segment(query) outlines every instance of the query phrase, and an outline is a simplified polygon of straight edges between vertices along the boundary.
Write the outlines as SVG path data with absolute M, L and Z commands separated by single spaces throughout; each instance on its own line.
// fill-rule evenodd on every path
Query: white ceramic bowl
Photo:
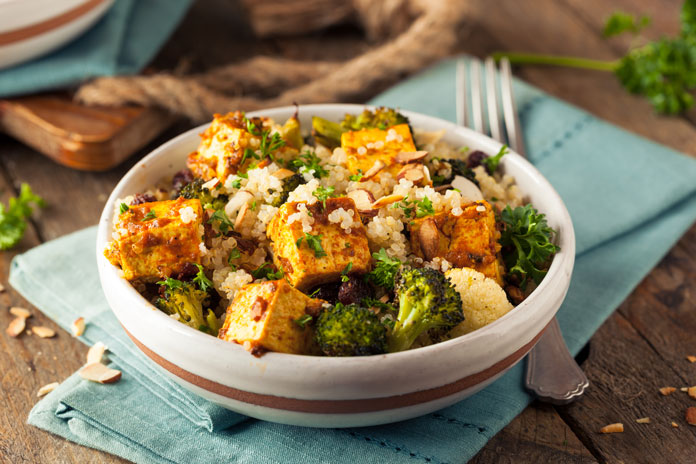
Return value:
M 206 126 L 201 126 L 177 137 L 158 148 L 134 166 L 117 185 L 106 204 L 99 226 L 97 245 L 98 264 L 102 286 L 113 311 L 137 346 L 179 383 L 194 393 L 237 412 L 269 421 L 307 426 L 328 427 L 353 427 L 394 422 L 422 415 L 450 405 L 480 390 L 499 377 L 529 351 L 558 310 L 567 292 L 574 263 L 575 243 L 571 219 L 560 197 L 536 169 L 519 155 L 512 153 L 502 158 L 502 169 L 515 177 L 521 190 L 539 210 L 547 214 L 549 224 L 558 231 L 558 243 L 561 248 L 542 283 L 523 303 L 495 322 L 479 330 L 449 341 L 404 352 L 364 357 L 337 358 L 268 353 L 257 359 L 239 345 L 222 341 L 177 322 L 152 306 L 120 275 L 120 271 L 106 260 L 102 253 L 111 237 L 114 206 L 117 199 L 145 190 L 163 176 L 171 175 L 184 166 L 186 156 L 198 147 L 200 134 Z M 426 130 L 447 129 L 445 140 L 457 146 L 465 145 L 489 153 L 497 153 L 501 144 L 476 132 L 436 118 L 404 111 L 414 127 Z M 299 116 L 303 127 L 309 127 L 312 114 L 339 121 L 346 113 L 358 113 L 364 109 L 363 105 L 329 104 L 300 106 Z M 282 122 L 295 111 L 294 106 L 249 113 L 268 116 Z
M 0 0 L 0 69 L 18 64 L 32 59 L 56 49 L 83 33 L 104 15 L 114 0 Z

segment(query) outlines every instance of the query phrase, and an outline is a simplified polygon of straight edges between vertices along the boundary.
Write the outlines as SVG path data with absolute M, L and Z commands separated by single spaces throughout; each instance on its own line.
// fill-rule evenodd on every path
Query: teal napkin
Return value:
M 112 7 L 96 25 L 74 41 L 49 54 L 7 69 L 0 70 L 0 97 L 8 97 L 65 87 L 77 84 L 89 78 L 98 76 L 137 73 L 151 60 L 178 24 L 189 7 L 191 0 L 116 0 Z
M 33 408 L 28 422 L 84 445 L 98 448 L 137 462 L 173 463 L 238 462 L 330 462 L 347 463 L 420 462 L 443 463 L 468 461 L 493 436 L 533 400 L 523 389 L 524 363 L 519 364 L 492 385 L 472 397 L 440 411 L 401 423 L 365 428 L 317 430 L 262 422 L 225 411 L 180 389 L 162 375 L 159 367 L 140 354 L 117 324 L 100 292 L 94 252 L 95 228 L 90 228 L 45 244 L 15 258 L 9 281 L 30 301 L 65 328 L 79 315 L 89 322 L 82 340 L 89 344 L 101 339 L 109 346 L 111 361 L 124 372 L 121 382 L 105 386 L 82 381 L 75 373 Z M 530 158 L 561 194 L 574 221 L 578 247 L 576 266 L 569 291 L 558 317 L 571 352 L 576 353 L 610 314 L 691 225 L 696 217 L 696 161 L 603 122 L 526 84 L 516 81 L 515 90 Z M 454 63 L 448 60 L 378 96 L 372 103 L 399 107 L 454 120 Z

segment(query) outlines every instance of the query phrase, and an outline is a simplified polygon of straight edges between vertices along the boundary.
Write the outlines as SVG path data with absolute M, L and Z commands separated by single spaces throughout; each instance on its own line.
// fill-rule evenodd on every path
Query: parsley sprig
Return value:
M 255 279 L 264 278 L 271 280 L 278 280 L 284 278 L 284 272 L 281 268 L 277 271 L 273 271 L 273 267 L 270 263 L 266 262 L 250 273 Z
M 367 274 L 368 280 L 372 281 L 375 285 L 383 287 L 386 289 L 392 289 L 394 286 L 394 279 L 402 264 L 400 260 L 389 256 L 384 248 L 380 248 L 379 252 L 373 253 L 373 258 L 376 262 L 375 266 L 372 271 Z
M 24 182 L 20 188 L 20 192 L 17 197 L 10 198 L 7 207 L 0 202 L 0 250 L 7 250 L 15 246 L 22 238 L 26 229 L 27 224 L 26 220 L 33 212 L 32 204 L 39 207 L 45 207 L 45 202 L 41 197 L 33 193 L 29 185 Z
M 324 210 L 326 207 L 326 200 L 336 196 L 334 192 L 335 188 L 332 186 L 325 188 L 320 186 L 311 193 L 323 204 Z
M 219 231 L 223 234 L 225 234 L 234 228 L 234 225 L 223 209 L 219 209 L 221 210 L 217 210 L 213 213 L 208 221 L 209 224 L 217 223 Z
M 434 208 L 431 200 L 427 196 L 419 200 L 409 200 L 407 195 L 404 199 L 399 202 L 394 204 L 392 208 L 396 209 L 398 208 L 402 209 L 407 217 L 411 217 L 415 211 L 416 218 L 421 218 L 435 214 Z
M 299 155 L 300 156 L 292 161 L 292 166 L 298 169 L 299 173 L 302 174 L 312 171 L 313 176 L 316 178 L 320 178 L 328 176 L 329 172 L 321 164 L 321 159 L 312 151 L 308 150 Z
M 487 157 L 483 159 L 482 163 L 486 166 L 487 171 L 492 174 L 497 170 L 500 162 L 503 156 L 508 153 L 508 149 L 507 145 L 503 145 L 500 149 L 497 154 L 491 157 Z
M 674 114 L 683 113 L 694 105 L 693 91 L 696 87 L 696 0 L 684 0 L 681 12 L 681 32 L 677 37 L 662 38 L 630 49 L 622 58 L 612 61 L 605 61 L 572 57 L 519 53 L 498 52 L 493 55 L 497 60 L 505 56 L 514 64 L 534 64 L 563 66 L 613 72 L 625 89 L 634 94 L 643 96 L 649 100 L 657 112 L 665 114 Z M 604 36 L 610 36 L 625 32 L 637 33 L 647 25 L 646 17 L 635 18 L 625 13 L 617 12 L 608 19 L 604 31 Z
M 510 253 L 504 254 L 504 260 L 509 273 L 516 275 L 521 279 L 521 289 L 525 288 L 530 278 L 538 284 L 547 273 L 545 267 L 552 256 L 561 249 L 551 242 L 555 233 L 553 229 L 548 226 L 545 216 L 529 205 L 513 209 L 508 206 L 502 211 L 500 217 L 505 226 L 501 234 L 500 243 L 502 247 L 512 249 Z
M 198 273 L 196 275 L 193 279 L 193 282 L 197 284 L 202 291 L 206 292 L 213 287 L 213 282 L 209 279 L 207 277 L 204 272 L 203 267 L 199 264 L 195 264 L 198 269 Z
M 315 258 L 319 258 L 323 257 L 327 255 L 321 244 L 322 235 L 313 235 L 309 233 L 305 233 L 305 235 L 301 237 L 296 241 L 296 245 L 298 249 L 299 249 L 304 241 L 309 249 L 314 251 Z

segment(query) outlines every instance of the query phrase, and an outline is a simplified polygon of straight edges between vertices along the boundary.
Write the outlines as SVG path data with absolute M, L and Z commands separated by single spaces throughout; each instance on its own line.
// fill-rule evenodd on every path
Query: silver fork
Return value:
M 488 123 L 484 120 L 483 101 L 483 92 L 480 61 L 472 58 L 468 80 L 466 61 L 462 60 L 457 61 L 456 97 L 457 123 L 463 126 L 468 126 L 469 120 L 476 131 L 486 134 L 490 133 L 491 137 L 504 144 L 505 139 L 499 115 L 500 106 L 502 106 L 505 131 L 510 148 L 521 156 L 526 157 L 519 121 L 512 90 L 512 81 L 510 64 L 506 57 L 500 60 L 500 72 L 496 73 L 496 67 L 494 59 L 488 56 L 484 63 L 485 88 Z M 526 387 L 537 395 L 540 400 L 556 404 L 567 404 L 581 397 L 589 385 L 588 379 L 570 354 L 563 338 L 555 316 L 527 357 Z M 499 102 L 496 76 L 499 76 L 502 102 Z M 471 85 L 471 104 L 468 100 L 467 83 Z

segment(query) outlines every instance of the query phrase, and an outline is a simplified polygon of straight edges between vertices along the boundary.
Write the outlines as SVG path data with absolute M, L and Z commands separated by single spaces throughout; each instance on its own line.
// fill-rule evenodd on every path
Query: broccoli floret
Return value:
M 217 335 L 220 327 L 217 319 L 212 310 L 208 309 L 206 314 L 204 307 L 209 303 L 209 296 L 207 292 L 197 288 L 195 283 L 169 278 L 159 283 L 165 286 L 164 296 L 157 299 L 156 306 L 164 312 L 171 315 L 178 314 L 180 321 L 194 328 L 213 335 Z
M 343 120 L 339 123 L 333 122 L 316 116 L 312 118 L 312 134 L 317 142 L 330 148 L 334 148 L 340 145 L 342 133 L 349 131 L 355 131 L 363 129 L 373 128 L 386 129 L 392 126 L 402 124 L 409 124 L 409 119 L 394 109 L 381 107 L 373 111 L 366 109 L 358 116 L 346 114 Z
M 188 199 L 199 199 L 203 208 L 206 209 L 210 208 L 217 210 L 224 208 L 228 200 L 227 195 L 221 194 L 214 198 L 209 189 L 203 187 L 203 179 L 198 178 L 183 187 L 180 192 L 179 196 Z
M 462 160 L 456 159 L 451 159 L 447 160 L 443 160 L 451 166 L 451 175 L 447 178 L 438 180 L 434 178 L 434 185 L 441 185 L 450 184 L 454 178 L 455 175 L 459 175 L 464 177 L 472 182 L 477 186 L 479 186 L 479 183 L 476 178 L 474 171 L 467 166 L 467 162 Z
M 270 204 L 275 207 L 279 207 L 284 204 L 287 200 L 289 196 L 290 192 L 294 191 L 298 186 L 305 183 L 304 177 L 300 174 L 296 174 L 286 178 L 282 180 L 282 190 L 280 195 Z
M 461 297 L 445 276 L 439 271 L 429 268 L 413 268 L 403 267 L 398 275 L 395 289 L 399 307 L 397 319 L 389 338 L 388 347 L 389 352 L 401 351 L 409 348 L 420 334 L 426 331 L 437 328 L 451 329 L 464 320 Z
M 315 333 L 316 339 L 323 353 L 329 356 L 359 356 L 379 354 L 386 352 L 387 342 L 387 330 L 377 315 L 368 309 L 357 304 L 345 305 L 338 303 L 335 305 L 323 310 L 319 316 L 316 324 Z

